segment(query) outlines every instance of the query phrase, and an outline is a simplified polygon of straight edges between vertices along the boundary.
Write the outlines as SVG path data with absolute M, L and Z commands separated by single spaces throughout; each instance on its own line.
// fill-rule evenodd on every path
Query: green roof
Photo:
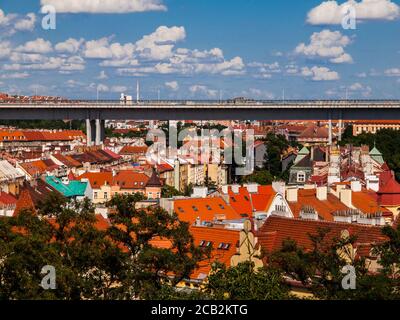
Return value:
M 380 164 L 383 164 L 384 162 L 384 160 L 380 151 L 375 147 L 370 151 L 369 155 L 372 156 L 370 157 Z
M 306 155 L 310 154 L 310 150 L 309 152 L 308 148 L 304 147 L 299 151 L 299 153 L 297 154 L 302 155 Z
M 300 162 L 302 160 L 308 155 L 310 154 L 310 151 L 305 147 L 303 147 L 298 153 L 294 161 L 294 164 L 296 164 Z
M 46 183 L 47 183 L 66 197 L 70 197 L 83 196 L 85 195 L 85 191 L 87 187 L 87 182 L 83 182 L 74 180 L 70 180 L 68 184 L 64 184 L 59 178 L 52 176 L 47 176 L 46 179 Z
M 382 155 L 380 151 L 375 147 L 370 151 L 370 153 L 368 154 L 373 155 L 380 155 L 380 156 Z

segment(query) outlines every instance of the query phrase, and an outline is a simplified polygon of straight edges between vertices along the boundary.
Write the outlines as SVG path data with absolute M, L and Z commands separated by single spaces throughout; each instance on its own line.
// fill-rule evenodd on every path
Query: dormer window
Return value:
M 301 171 L 297 173 L 297 182 L 302 183 L 304 183 L 306 180 L 306 176 L 305 172 Z

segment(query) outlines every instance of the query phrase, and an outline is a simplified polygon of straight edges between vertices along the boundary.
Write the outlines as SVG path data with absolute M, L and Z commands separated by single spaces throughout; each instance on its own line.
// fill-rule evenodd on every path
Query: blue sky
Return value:
M 286 99 L 327 99 L 348 98 L 400 98 L 400 43 L 398 39 L 400 28 L 400 3 L 396 0 L 359 0 L 350 2 L 357 18 L 356 29 L 343 29 L 341 22 L 345 1 L 247 0 L 99 0 L 0 0 L 0 90 L 12 93 L 58 95 L 73 98 L 96 99 L 97 91 L 102 99 L 118 99 L 121 91 L 135 96 L 136 80 L 140 81 L 142 99 L 155 99 L 159 94 L 162 99 L 215 99 L 242 96 L 258 99 L 281 99 L 284 93 Z M 44 15 L 40 11 L 42 5 L 53 5 L 57 13 L 56 30 L 44 30 L 41 25 Z M 101 6 L 92 5 L 100 2 Z

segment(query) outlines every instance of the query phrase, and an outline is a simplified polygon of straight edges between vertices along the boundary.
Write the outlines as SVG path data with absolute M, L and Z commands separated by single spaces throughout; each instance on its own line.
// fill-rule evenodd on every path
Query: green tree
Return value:
M 227 267 L 222 264 L 215 264 L 209 277 L 206 285 L 205 292 L 206 296 L 212 299 L 221 300 L 281 300 L 290 298 L 289 289 L 285 283 L 281 273 L 278 269 L 270 268 L 260 268 L 255 271 L 253 262 L 243 262 L 234 267 Z
M 126 277 L 121 279 L 122 288 L 125 290 L 126 298 L 157 299 L 168 299 L 182 280 L 188 279 L 197 265 L 204 257 L 204 252 L 194 245 L 193 238 L 190 233 L 188 224 L 180 221 L 175 214 L 171 215 L 159 207 L 152 207 L 145 209 L 136 209 L 136 203 L 144 198 L 139 194 L 116 196 L 107 205 L 116 212 L 109 215 L 111 226 L 109 230 L 110 237 L 117 243 L 121 244 L 126 250 L 129 261 L 126 265 L 127 270 Z M 162 248 L 152 245 L 152 239 L 161 239 L 170 243 L 170 248 Z
M 107 237 L 105 232 L 96 228 L 96 219 L 93 208 L 89 202 L 85 201 L 80 203 L 68 200 L 56 194 L 50 194 L 39 206 L 39 211 L 23 210 L 16 217 L 1 219 L 0 224 L 0 246 L 2 264 L 0 270 L 0 299 L 64 299 L 68 300 L 89 299 L 108 299 L 118 297 L 117 290 L 114 286 L 121 275 L 124 256 L 118 246 Z M 56 290 L 44 290 L 40 285 L 43 275 L 39 273 L 45 265 L 54 266 L 56 271 Z
M 172 186 L 164 185 L 162 188 L 162 195 L 161 193 L 162 198 L 170 198 L 178 196 L 183 196 L 183 193 L 182 193 L 173 187 Z
M 365 258 L 360 257 L 354 258 L 350 248 L 356 242 L 356 237 L 340 238 L 331 239 L 327 237 L 330 231 L 329 228 L 319 229 L 317 235 L 309 235 L 312 245 L 312 250 L 307 250 L 298 246 L 295 241 L 288 239 L 283 242 L 281 249 L 269 254 L 268 255 L 271 265 L 282 270 L 285 276 L 302 282 L 313 293 L 316 298 L 323 299 L 352 299 L 356 300 L 365 299 L 392 299 L 397 298 L 392 284 L 392 280 L 386 274 L 380 273 L 371 274 L 368 270 Z M 342 281 L 345 275 L 342 271 L 344 266 L 353 266 L 356 277 L 356 289 L 352 290 L 345 290 L 342 285 Z M 383 245 L 386 249 L 387 244 Z

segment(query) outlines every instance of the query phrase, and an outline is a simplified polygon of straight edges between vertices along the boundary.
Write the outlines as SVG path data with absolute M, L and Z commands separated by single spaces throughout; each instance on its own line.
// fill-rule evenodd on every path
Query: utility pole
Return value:
M 140 87 L 139 80 L 137 80 L 137 84 L 136 88 L 137 94 L 137 103 L 139 103 L 140 99 Z

